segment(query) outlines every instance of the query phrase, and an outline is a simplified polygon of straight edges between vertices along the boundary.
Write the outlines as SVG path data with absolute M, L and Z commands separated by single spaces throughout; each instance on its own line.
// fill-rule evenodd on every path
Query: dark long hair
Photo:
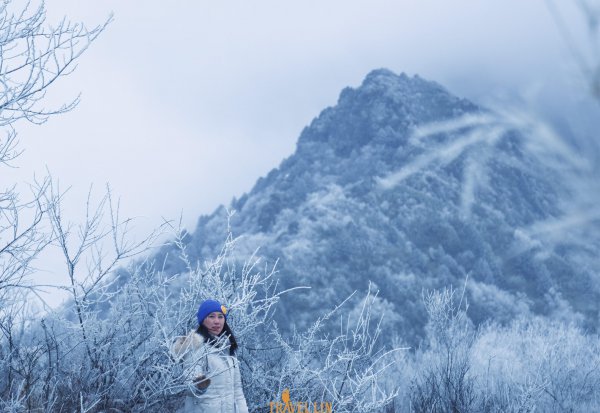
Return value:
M 213 336 L 203 324 L 200 324 L 197 329 L 196 332 L 204 337 L 206 342 L 213 345 L 219 340 L 217 339 L 225 335 L 228 337 L 230 345 L 229 348 L 229 352 L 231 356 L 234 356 L 238 346 L 237 342 L 234 336 L 232 331 L 228 325 L 226 321 L 225 321 L 223 330 L 217 337 Z

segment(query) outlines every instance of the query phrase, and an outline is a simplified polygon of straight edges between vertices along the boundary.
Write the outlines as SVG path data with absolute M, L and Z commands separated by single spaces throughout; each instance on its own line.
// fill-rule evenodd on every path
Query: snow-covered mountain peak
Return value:
M 591 330 L 597 327 L 600 288 L 591 269 L 580 266 L 574 258 L 594 247 L 544 250 L 526 228 L 557 216 L 564 186 L 555 170 L 527 152 L 524 136 L 516 127 L 496 127 L 492 113 L 454 95 L 436 83 L 379 68 L 368 75 L 359 87 L 343 89 L 337 105 L 323 110 L 299 136 L 297 150 L 228 207 L 236 211 L 230 225 L 235 235 L 243 235 L 239 255 L 250 254 L 257 248 L 270 263 L 278 260 L 281 287 L 311 286 L 285 298 L 277 317 L 282 325 L 307 325 L 322 309 L 332 307 L 356 290 L 365 291 L 371 281 L 377 285 L 389 328 L 408 338 L 422 336 L 425 319 L 421 293 L 425 290 L 466 285 L 472 319 L 477 322 L 492 318 L 503 321 L 535 313 L 585 323 Z M 209 259 L 220 248 L 227 224 L 223 207 L 200 219 L 194 234 L 188 238 L 188 252 L 192 258 Z M 166 267 L 175 272 L 178 264 L 173 262 Z

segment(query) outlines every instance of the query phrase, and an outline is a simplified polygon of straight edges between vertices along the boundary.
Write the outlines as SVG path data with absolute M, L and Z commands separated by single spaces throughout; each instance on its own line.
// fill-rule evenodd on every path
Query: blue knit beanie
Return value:
M 197 313 L 198 323 L 201 324 L 208 315 L 213 312 L 218 312 L 222 313 L 225 317 L 226 320 L 227 316 L 227 308 L 216 300 L 209 300 L 204 300 L 200 306 Z

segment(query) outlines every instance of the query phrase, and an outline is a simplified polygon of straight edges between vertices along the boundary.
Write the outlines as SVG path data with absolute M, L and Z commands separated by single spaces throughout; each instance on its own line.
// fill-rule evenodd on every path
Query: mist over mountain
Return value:
M 327 108 L 301 132 L 295 153 L 258 181 L 250 191 L 209 216 L 200 217 L 196 229 L 185 237 L 186 251 L 192 259 L 204 260 L 216 255 L 227 233 L 227 209 L 236 211 L 229 223 L 234 236 L 241 236 L 236 252 L 242 260 L 259 248 L 259 255 L 277 265 L 280 287 L 310 286 L 285 295 L 275 316 L 280 326 L 305 327 L 318 316 L 326 313 L 355 291 L 377 291 L 376 308 L 384 315 L 383 324 L 386 331 L 410 341 L 422 336 L 426 318 L 422 302 L 422 292 L 447 286 L 465 289 L 469 315 L 476 324 L 491 319 L 505 322 L 515 318 L 539 315 L 578 323 L 591 330 L 597 329 L 600 291 L 597 275 L 598 244 L 571 240 L 547 245 L 537 228 L 562 216 L 572 189 L 551 155 L 540 156 L 546 146 L 545 137 L 519 128 L 519 124 L 468 101 L 454 96 L 437 83 L 381 69 L 371 72 L 358 88 L 344 88 L 335 107 Z M 166 259 L 166 271 L 186 271 L 177 259 Z M 345 304 L 351 313 L 363 295 L 358 295 Z

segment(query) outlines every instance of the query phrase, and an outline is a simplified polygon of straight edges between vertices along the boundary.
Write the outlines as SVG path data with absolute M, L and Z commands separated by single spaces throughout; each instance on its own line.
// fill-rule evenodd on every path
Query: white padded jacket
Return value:
M 185 399 L 185 404 L 179 413 L 248 413 L 248 407 L 243 392 L 239 365 L 239 361 L 234 357 L 229 355 L 228 349 L 220 350 L 206 343 L 203 336 L 192 330 L 187 336 L 178 337 L 173 344 L 171 350 L 175 358 L 183 362 L 186 379 L 190 389 Z M 210 384 L 204 392 L 197 391 L 192 381 L 202 374 L 211 380 Z

